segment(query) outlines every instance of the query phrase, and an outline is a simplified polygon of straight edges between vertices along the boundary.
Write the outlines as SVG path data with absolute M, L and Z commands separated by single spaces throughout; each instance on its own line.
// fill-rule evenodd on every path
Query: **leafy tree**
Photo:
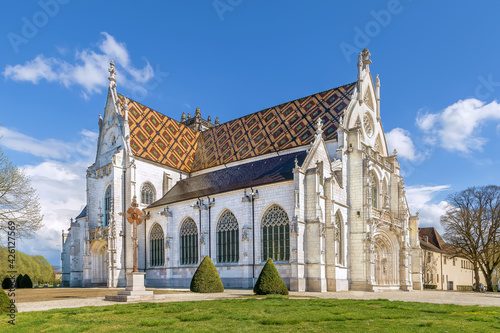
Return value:
M 254 293 L 259 295 L 276 294 L 288 295 L 288 289 L 286 285 L 280 276 L 271 258 L 269 258 L 262 270 L 255 285 L 253 289 Z
M 474 271 L 474 278 L 477 292 L 480 292 L 479 270 L 481 270 L 486 280 L 488 291 L 493 291 L 492 280 L 493 271 L 500 263 L 500 186 L 491 186 L 472 187 L 460 192 L 453 194 L 449 197 L 450 208 L 446 212 L 441 218 L 441 223 L 445 230 L 444 235 L 445 240 L 452 246 L 451 249 L 455 255 L 462 256 L 468 259 L 472 263 Z
M 55 274 L 53 268 L 43 256 L 37 255 L 33 256 L 25 254 L 19 251 L 16 251 L 15 256 L 15 268 L 17 272 L 23 275 L 28 274 L 34 283 L 41 282 L 47 283 L 55 280 Z M 3 262 L 7 263 L 8 254 L 8 249 L 0 247 L 0 262 Z M 10 270 L 9 265 L 5 264 L 6 265 L 0 265 L 0 277 L 9 275 L 8 271 Z
M 206 256 L 202 261 L 194 274 L 190 285 L 190 289 L 192 292 L 207 293 L 216 293 L 224 291 L 224 287 L 215 266 L 209 256 Z
M 30 178 L 10 162 L 0 148 L 0 240 L 6 235 L 9 230 L 8 222 L 11 221 L 15 222 L 15 235 L 17 239 L 25 237 L 31 237 L 37 230 L 41 228 L 43 216 L 41 214 L 41 209 L 35 189 L 31 188 Z

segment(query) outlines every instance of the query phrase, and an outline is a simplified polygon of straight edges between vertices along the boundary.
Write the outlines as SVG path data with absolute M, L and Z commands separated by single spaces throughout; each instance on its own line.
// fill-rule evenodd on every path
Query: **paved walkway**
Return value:
M 431 303 L 466 305 L 493 306 L 500 306 L 500 293 L 481 293 L 467 292 L 445 291 L 426 290 L 422 291 L 413 291 L 409 292 L 397 291 L 369 292 L 354 291 L 321 293 L 317 292 L 290 292 L 290 296 L 327 299 L 387 299 L 393 301 L 405 301 Z M 122 302 L 115 302 L 105 301 L 104 298 L 89 298 L 85 299 L 70 299 L 41 302 L 35 302 L 17 303 L 18 312 L 41 311 L 62 308 L 74 308 L 86 306 L 103 306 L 117 304 L 127 304 Z M 230 289 L 221 293 L 207 294 L 187 293 L 165 294 L 157 295 L 152 299 L 139 300 L 144 302 L 171 302 L 212 300 L 237 298 L 243 296 L 253 295 L 252 290 Z

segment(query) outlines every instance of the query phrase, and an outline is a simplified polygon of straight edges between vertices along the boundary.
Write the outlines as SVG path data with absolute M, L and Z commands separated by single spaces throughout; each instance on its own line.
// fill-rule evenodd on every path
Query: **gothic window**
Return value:
M 109 225 L 110 218 L 111 204 L 111 186 L 108 186 L 105 192 L 104 201 L 104 221 L 103 226 L 105 226 L 105 227 Z
M 141 203 L 144 204 L 148 204 L 146 205 L 152 204 L 155 200 L 155 192 L 153 186 L 149 183 L 144 183 L 141 188 Z
M 156 223 L 151 230 L 150 235 L 150 266 L 164 266 L 164 236 L 162 227 Z
M 263 218 L 262 223 L 262 260 L 265 261 L 269 258 L 275 261 L 288 261 L 290 257 L 290 245 L 289 222 L 287 213 L 281 207 L 274 205 L 268 209 Z
M 197 227 L 193 219 L 187 218 L 183 223 L 180 230 L 180 243 L 181 247 L 180 260 L 181 265 L 197 264 L 198 260 L 198 232 Z
M 239 259 L 239 233 L 237 220 L 232 212 L 226 211 L 221 217 L 218 223 L 217 228 L 217 262 L 222 263 L 237 263 Z

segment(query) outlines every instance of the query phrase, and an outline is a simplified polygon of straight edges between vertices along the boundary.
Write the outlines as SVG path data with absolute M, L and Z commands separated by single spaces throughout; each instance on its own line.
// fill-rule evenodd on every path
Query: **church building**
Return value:
M 146 219 L 138 226 L 138 270 L 145 273 L 146 287 L 188 287 L 196 268 L 205 256 L 211 257 L 226 288 L 252 288 L 267 258 L 272 258 L 281 276 L 291 291 L 398 290 L 422 289 L 421 251 L 418 233 L 418 217 L 410 214 L 396 151 L 389 154 L 381 120 L 379 76 L 374 81 L 370 69 L 370 52 L 366 49 L 360 53 L 357 65 L 357 78 L 354 82 L 275 106 L 223 123 L 202 118 L 200 110 L 174 119 L 171 111 L 164 114 L 117 93 L 116 72 L 111 61 L 108 94 L 103 116 L 99 116 L 99 136 L 95 163 L 87 169 L 87 200 L 85 208 L 71 223 L 70 228 L 62 233 L 63 284 L 70 287 L 125 286 L 125 274 L 133 270 L 132 226 L 124 214 L 135 199 Z

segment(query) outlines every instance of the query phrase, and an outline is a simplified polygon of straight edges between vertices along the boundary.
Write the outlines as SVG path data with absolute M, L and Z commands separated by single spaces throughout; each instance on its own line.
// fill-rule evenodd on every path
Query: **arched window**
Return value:
M 105 227 L 109 225 L 110 218 L 111 204 L 111 186 L 109 185 L 106 190 L 105 192 L 104 201 L 104 221 L 103 226 Z
M 149 183 L 144 183 L 141 188 L 141 203 L 144 204 L 148 204 L 146 205 L 152 204 L 155 200 L 155 194 L 154 187 Z
M 264 261 L 270 258 L 276 261 L 288 261 L 290 257 L 290 246 L 289 223 L 288 215 L 282 208 L 276 205 L 274 205 L 268 209 L 265 214 L 262 221 L 262 260 Z
M 162 227 L 157 223 L 152 227 L 150 234 L 150 266 L 164 266 L 164 235 Z
M 217 262 L 222 263 L 237 263 L 239 259 L 239 233 L 237 220 L 232 212 L 228 210 L 221 217 L 218 223 L 217 228 Z
M 198 232 L 197 227 L 193 219 L 187 218 L 183 223 L 180 230 L 180 242 L 181 248 L 180 261 L 181 265 L 196 264 L 198 261 Z

